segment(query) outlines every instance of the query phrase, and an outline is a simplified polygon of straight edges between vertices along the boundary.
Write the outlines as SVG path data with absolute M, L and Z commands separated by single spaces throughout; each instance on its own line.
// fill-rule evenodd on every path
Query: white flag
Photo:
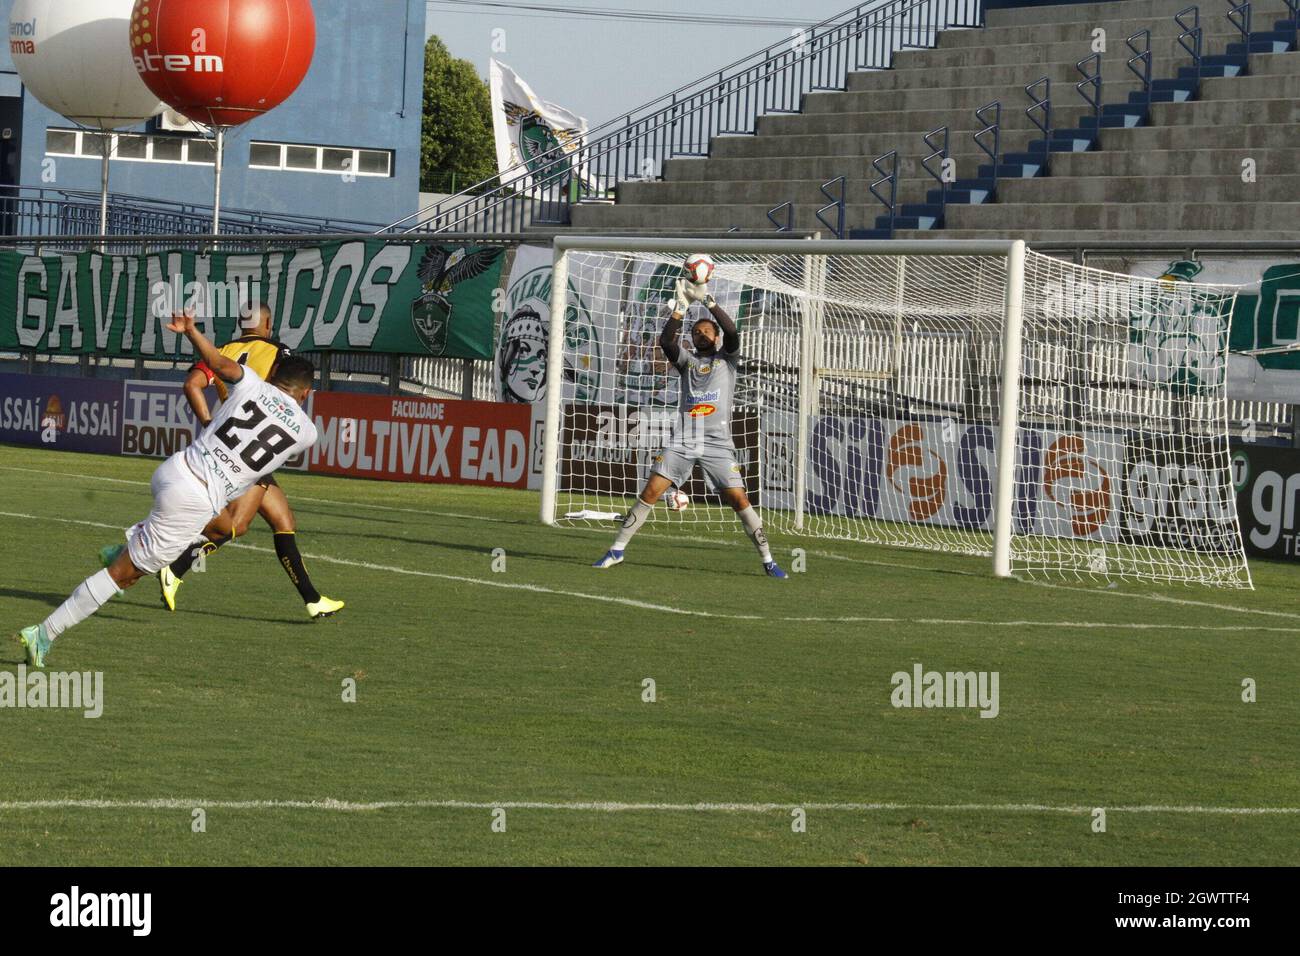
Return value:
M 501 183 L 523 189 L 534 184 L 533 174 L 559 157 L 557 147 L 567 154 L 575 153 L 583 144 L 587 130 L 587 119 L 537 97 L 529 85 L 509 67 L 495 59 L 490 60 L 490 86 L 496 152 Z M 571 174 L 569 165 L 552 166 L 547 176 L 547 185 L 554 187 L 557 197 L 569 188 Z M 526 162 L 527 168 L 506 172 Z

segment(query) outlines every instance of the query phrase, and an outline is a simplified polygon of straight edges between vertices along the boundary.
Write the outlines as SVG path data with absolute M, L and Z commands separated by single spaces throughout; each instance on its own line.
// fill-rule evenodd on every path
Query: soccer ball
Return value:
M 664 499 L 666 507 L 672 511 L 680 512 L 684 511 L 689 507 L 690 501 L 689 496 L 680 490 L 675 488 L 669 490 Z
M 706 284 L 712 278 L 715 268 L 714 262 L 708 254 L 693 254 L 684 262 L 683 271 L 688 281 L 698 285 Z

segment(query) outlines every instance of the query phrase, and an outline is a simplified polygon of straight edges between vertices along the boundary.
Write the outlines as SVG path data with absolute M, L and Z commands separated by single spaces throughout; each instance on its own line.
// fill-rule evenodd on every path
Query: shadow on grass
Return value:
M 319 622 L 309 618 L 303 609 L 301 617 L 273 616 L 253 614 L 240 614 L 219 610 L 204 604 L 202 598 L 206 596 L 194 594 L 188 604 L 178 604 L 177 612 L 170 612 L 164 609 L 159 602 L 156 613 L 179 631 L 185 629 L 188 619 L 198 616 L 223 619 L 242 622 L 259 627 L 269 625 L 303 625 L 310 626 Z M 232 595 L 229 589 L 220 592 L 214 589 L 212 593 L 212 603 L 230 603 Z M 140 604 L 132 602 L 132 606 L 152 611 L 147 602 Z
M 34 601 L 55 608 L 62 604 L 70 594 L 71 590 L 62 593 L 54 592 L 43 592 L 11 588 L 0 587 L 0 598 L 10 598 Z
M 491 516 L 490 521 L 486 520 L 488 516 L 481 517 L 473 515 L 452 516 L 447 512 L 435 509 L 425 512 L 413 508 L 401 509 L 394 507 L 376 505 L 356 504 L 357 511 L 327 511 L 319 508 L 299 506 L 290 501 L 296 515 L 314 515 L 336 519 L 351 519 L 390 524 L 408 525 L 412 518 L 462 523 L 467 522 L 489 523 L 495 525 L 518 526 L 540 526 L 536 520 L 520 518 L 516 519 Z M 382 518 L 373 513 L 377 510 L 400 511 L 411 516 L 405 519 L 399 518 Z M 347 507 L 343 502 L 338 507 Z M 312 503 L 319 504 L 319 500 Z

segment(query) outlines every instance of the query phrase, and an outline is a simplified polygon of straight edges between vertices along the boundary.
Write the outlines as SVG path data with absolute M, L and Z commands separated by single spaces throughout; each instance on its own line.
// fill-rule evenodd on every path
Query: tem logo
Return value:
M 159 54 L 145 51 L 134 58 L 138 72 L 203 73 L 224 73 L 224 61 L 222 57 L 210 54 L 193 55 L 181 54 Z
M 1073 535 L 1081 537 L 1091 536 L 1100 530 L 1110 515 L 1112 504 L 1111 479 L 1095 458 L 1086 457 L 1084 439 L 1077 435 L 1065 435 L 1056 439 L 1047 451 L 1044 467 L 1043 488 L 1045 496 L 1058 505 L 1069 509 Z
M 908 424 L 900 428 L 890 439 L 887 456 L 886 478 L 894 488 L 909 498 L 908 510 L 910 518 L 915 521 L 925 521 L 938 513 L 946 499 L 948 468 L 943 458 L 924 447 L 924 432 L 919 424 Z M 917 472 L 927 467 L 927 460 L 931 461 L 930 470 Z
M 717 410 L 715 405 L 708 403 L 701 403 L 692 407 L 687 414 L 694 418 L 705 417 L 713 415 Z

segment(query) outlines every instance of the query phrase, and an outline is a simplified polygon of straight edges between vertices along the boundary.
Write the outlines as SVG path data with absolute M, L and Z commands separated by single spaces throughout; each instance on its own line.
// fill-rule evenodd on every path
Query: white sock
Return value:
M 63 632 L 88 618 L 114 597 L 122 593 L 109 573 L 108 569 L 104 569 L 84 581 L 74 591 L 68 599 L 45 620 L 44 625 L 48 636 L 52 641 Z
M 748 535 L 758 551 L 764 563 L 771 563 L 773 559 L 767 539 L 763 529 L 761 519 L 751 505 L 742 511 L 737 512 L 738 517 Z
M 645 503 L 638 498 L 636 503 L 631 510 L 624 518 L 620 531 L 612 547 L 616 551 L 623 551 L 631 539 L 646 521 L 652 510 L 652 506 Z

